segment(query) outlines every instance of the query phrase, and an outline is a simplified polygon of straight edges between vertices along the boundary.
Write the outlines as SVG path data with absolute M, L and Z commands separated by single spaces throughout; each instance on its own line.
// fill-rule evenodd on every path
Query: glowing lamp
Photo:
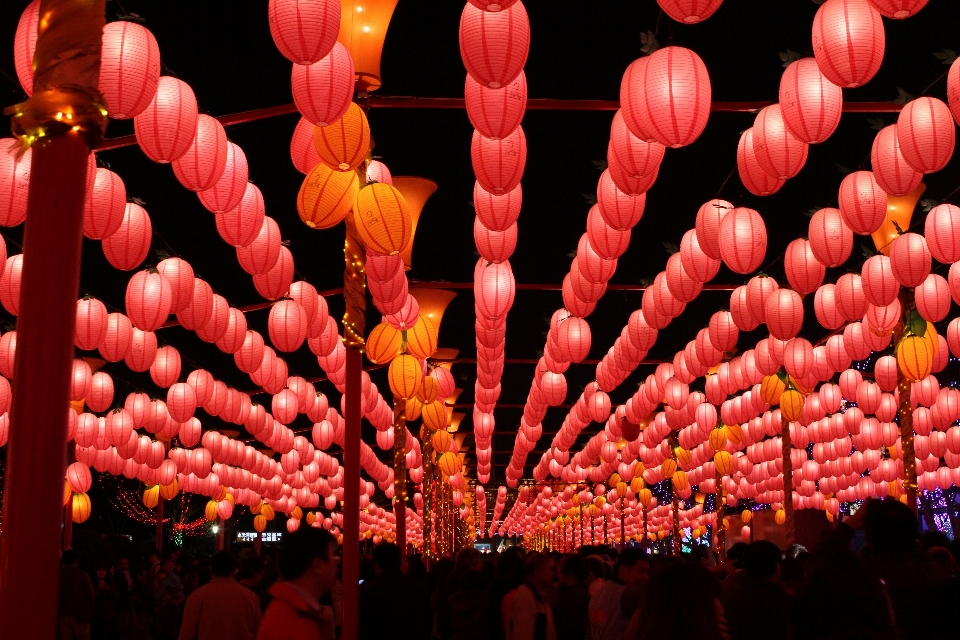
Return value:
M 417 301 L 420 311 L 420 315 L 430 319 L 438 335 L 441 325 L 442 318 L 447 307 L 452 300 L 456 297 L 456 293 L 448 290 L 439 289 L 415 288 L 409 292 Z
M 381 56 L 388 27 L 398 0 L 341 0 L 341 17 L 338 41 L 348 49 L 354 62 L 354 67 L 357 80 L 357 91 L 368 92 L 376 90 L 381 86 L 380 67 Z
M 871 234 L 877 251 L 889 256 L 890 246 L 899 234 L 897 227 L 904 232 L 909 229 L 914 210 L 927 185 L 921 182 L 918 187 L 908 194 L 903 196 L 888 195 L 887 202 L 887 211 L 885 219 L 878 229 Z
M 407 204 L 411 222 L 410 241 L 400 253 L 406 270 L 411 270 L 412 252 L 418 221 L 425 203 L 437 189 L 437 183 L 424 178 L 408 176 L 396 176 L 392 178 L 394 187 L 401 193 Z M 435 323 L 438 329 L 440 324 Z

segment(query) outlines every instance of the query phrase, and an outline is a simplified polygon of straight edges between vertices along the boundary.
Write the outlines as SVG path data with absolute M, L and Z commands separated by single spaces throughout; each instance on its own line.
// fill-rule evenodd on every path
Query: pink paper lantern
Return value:
M 212 294 L 212 309 L 208 321 L 196 329 L 197 336 L 206 342 L 210 343 L 214 343 L 222 338 L 229 324 L 229 305 L 223 297 L 217 294 Z
M 0 226 L 6 226 L 10 227 L 18 225 L 25 220 L 27 208 L 29 183 L 32 164 L 32 148 L 28 149 L 21 156 L 19 141 L 13 138 L 0 138 Z
M 896 299 L 900 289 L 900 285 L 893 271 L 890 258 L 880 253 L 867 259 L 861 269 L 863 291 L 866 299 L 871 304 L 882 307 L 889 305 Z
M 108 237 L 114 233 L 122 223 L 127 199 L 125 186 L 120 176 L 105 168 L 97 168 L 93 190 L 88 191 L 85 199 L 83 232 L 86 237 L 96 240 Z
M 155 384 L 162 388 L 168 388 L 176 382 L 179 377 L 181 369 L 181 360 L 180 355 L 177 349 L 168 345 L 157 349 L 155 355 L 153 362 L 150 367 L 150 375 Z
M 841 183 L 839 194 L 839 210 L 844 223 L 855 233 L 862 235 L 870 235 L 881 226 L 885 218 L 887 209 L 887 195 L 876 181 L 873 173 L 869 171 L 856 171 L 847 175 Z
M 190 384 L 178 382 L 170 386 L 167 393 L 166 400 L 166 404 L 171 418 L 178 423 L 187 423 L 192 419 L 197 406 L 196 394 L 194 389 Z
M 467 115 L 476 130 L 485 138 L 498 139 L 507 137 L 519 126 L 525 112 L 527 100 L 527 85 L 523 71 L 505 87 L 493 89 L 480 83 L 468 74 L 465 83 L 465 99 Z
M 746 285 L 742 285 L 735 288 L 730 297 L 730 311 L 736 325 L 742 331 L 751 331 L 759 325 L 761 320 L 753 316 L 751 312 L 747 301 L 748 291 Z M 698 356 L 700 355 L 698 346 Z
M 341 20 L 341 7 L 337 0 L 270 0 L 268 7 L 268 18 L 271 35 L 277 48 L 283 56 L 295 64 L 306 65 L 316 62 L 328 55 L 336 42 L 339 33 Z
M 165 276 L 154 270 L 144 270 L 135 274 L 128 283 L 125 295 L 125 303 L 127 314 L 134 326 L 144 331 L 154 331 L 165 323 L 170 313 L 172 296 L 170 284 Z
M 941 204 L 930 210 L 925 221 L 924 236 L 932 256 L 938 261 L 945 264 L 951 264 L 960 260 L 960 207 L 949 204 Z
M 252 243 L 257 237 L 262 226 L 265 215 L 265 208 L 262 193 L 253 183 L 247 182 L 243 197 L 236 207 L 228 211 L 215 215 L 218 232 L 225 242 L 234 247 L 244 247 Z
M 745 131 L 738 142 L 737 159 L 737 166 L 742 183 L 751 193 L 761 196 L 769 195 L 779 190 L 785 181 L 775 177 L 764 171 L 757 158 L 753 141 L 754 137 L 754 131 L 752 127 Z
M 890 265 L 894 276 L 901 286 L 908 287 L 918 287 L 925 279 L 931 270 L 931 255 L 924 237 L 918 233 L 908 232 L 897 237 L 890 246 Z
M 720 233 L 721 221 L 728 212 L 733 210 L 734 206 L 725 200 L 713 199 L 704 204 L 700 207 L 696 216 L 696 228 L 698 244 L 703 251 L 709 258 L 716 260 L 721 259 L 720 244 Z
M 789 340 L 797 335 L 802 325 L 803 319 L 803 305 L 800 296 L 793 290 L 781 288 L 771 293 L 767 299 L 765 307 L 766 323 L 771 335 L 780 340 Z
M 299 112 L 309 121 L 317 126 L 327 126 L 336 122 L 345 114 L 352 101 L 355 85 L 355 73 L 353 61 L 348 50 L 338 41 L 324 58 L 308 65 L 294 64 L 291 73 L 291 87 L 295 104 Z
M 515 281 L 509 262 L 488 264 L 482 259 L 477 262 L 474 272 L 474 289 L 477 308 L 485 319 L 493 319 L 502 317 L 512 306 L 515 294 Z
M 665 152 L 665 147 L 657 142 L 647 142 L 635 136 L 627 127 L 621 109 L 615 113 L 611 127 L 610 148 L 613 152 L 613 160 L 629 177 L 638 179 L 657 172 Z M 611 160 L 608 153 L 608 164 L 612 164 Z
M 33 61 L 38 32 L 40 5 L 40 0 L 32 0 L 24 10 L 20 17 L 14 37 L 14 63 L 18 79 L 27 96 L 33 96 Z
M 231 307 L 228 311 L 228 317 L 226 329 L 223 334 L 216 342 L 217 346 L 223 353 L 234 354 L 241 348 L 246 336 L 247 328 L 247 323 L 245 315 L 238 309 Z
M 824 265 L 817 260 L 808 240 L 799 238 L 790 243 L 787 247 L 784 258 L 784 266 L 787 279 L 793 289 L 802 294 L 808 294 L 814 292 L 822 284 L 826 269 Z
M 136 117 L 148 108 L 157 93 L 160 80 L 160 53 L 156 39 L 147 28 L 133 21 L 121 20 L 106 24 L 103 30 L 100 65 L 99 88 L 112 119 L 128 119 Z
M 273 218 L 265 216 L 258 234 L 251 244 L 236 249 L 237 257 L 241 267 L 245 271 L 254 276 L 266 273 L 276 265 L 281 251 L 281 240 L 279 227 Z
M 680 247 L 680 257 L 685 272 L 692 278 L 698 282 L 705 283 L 713 279 L 719 270 L 720 262 L 707 256 L 700 246 L 696 230 L 690 229 L 682 236 Z
M 870 0 L 874 7 L 884 16 L 895 19 L 905 19 L 915 14 L 923 8 L 927 4 L 928 0 Z
M 146 257 L 149 251 L 152 238 L 152 225 L 148 213 L 139 205 L 135 203 L 127 203 L 125 209 L 123 218 L 120 225 L 114 233 L 102 240 L 102 248 L 105 256 L 111 265 L 121 270 L 128 271 L 133 269 L 140 265 Z
M 711 83 L 706 67 L 698 55 L 691 50 L 675 46 L 668 46 L 653 53 L 642 68 L 642 78 L 645 95 L 636 112 L 641 126 L 653 139 L 667 147 L 676 148 L 688 145 L 698 138 L 705 127 L 709 116 L 711 104 Z
M 612 140 L 608 145 L 607 153 L 608 163 L 607 172 L 619 190 L 628 195 L 635 196 L 646 193 L 656 181 L 659 171 L 659 164 L 653 166 L 648 174 L 637 177 L 630 175 L 629 170 L 620 164 L 615 155 Z
M 866 0 L 827 0 L 818 10 L 813 21 L 812 40 L 815 58 L 821 71 L 829 81 L 840 87 L 851 88 L 861 86 L 870 80 L 877 72 L 883 59 L 885 44 L 884 30 L 880 13 Z
M 849 257 L 852 251 L 853 243 L 853 234 L 844 222 L 839 210 L 834 208 L 825 208 L 819 210 L 814 214 L 809 223 L 809 235 L 810 247 L 818 261 L 827 267 L 837 267 L 844 263 Z
M 192 302 L 194 290 L 194 272 L 192 266 L 187 262 L 177 257 L 163 259 L 157 266 L 157 271 L 163 275 L 170 285 L 171 295 L 171 313 L 177 313 L 186 307 Z
M 0 302 L 7 311 L 14 316 L 18 315 L 20 298 L 23 254 L 17 254 L 6 258 L 0 279 Z
M 684 269 L 680 254 L 675 252 L 668 260 L 667 264 L 665 281 L 669 292 L 675 299 L 682 303 L 690 302 L 698 296 L 702 289 L 702 284 L 688 275 Z
M 503 262 L 509 259 L 516 247 L 518 229 L 516 222 L 503 231 L 493 231 L 485 227 L 478 217 L 475 221 L 473 229 L 475 244 L 481 256 L 489 262 Z
M 314 143 L 314 125 L 304 117 L 301 117 L 297 124 L 291 139 L 290 150 L 291 158 L 296 169 L 303 174 L 308 174 L 321 160 Z
M 190 86 L 178 79 L 171 76 L 165 76 L 160 79 L 155 96 L 146 109 L 134 118 L 134 128 L 137 141 L 144 153 L 152 160 L 159 163 L 169 163 L 183 156 L 193 143 L 197 132 L 198 113 L 196 98 Z
M 794 137 L 786 126 L 779 104 L 775 104 L 763 108 L 757 115 L 753 127 L 753 149 L 755 157 L 761 168 L 769 175 L 777 179 L 784 180 L 794 177 L 802 168 L 806 160 L 808 152 L 808 145 Z
M 227 145 L 224 169 L 218 180 L 209 188 L 198 192 L 198 197 L 205 208 L 212 213 L 219 214 L 233 209 L 238 205 L 245 194 L 248 182 L 248 166 L 245 154 L 241 148 L 229 141 Z
M 75 343 L 78 348 L 85 351 L 97 349 L 105 340 L 107 329 L 107 309 L 102 302 L 94 298 L 85 298 L 77 301 L 77 310 L 75 334 Z
M 177 319 L 185 329 L 195 331 L 205 325 L 210 319 L 213 309 L 213 293 L 210 285 L 201 279 L 193 278 L 193 293 L 189 304 L 177 312 Z
M 902 196 L 912 192 L 918 187 L 922 179 L 923 174 L 912 167 L 903 156 L 899 144 L 898 125 L 894 124 L 886 127 L 879 132 L 874 140 L 871 152 L 871 162 L 875 179 L 880 187 L 890 195 Z
M 845 320 L 852 322 L 861 319 L 866 311 L 867 303 L 863 290 L 861 276 L 855 273 L 846 273 L 839 278 L 836 284 L 836 303 L 837 309 Z
M 644 211 L 646 199 L 645 194 L 631 195 L 624 193 L 616 185 L 608 169 L 602 173 L 598 183 L 597 196 L 599 210 L 605 222 L 613 229 L 622 230 L 632 229 L 640 220 Z
M 157 352 L 157 341 L 154 332 L 145 332 L 133 327 L 130 340 L 130 345 L 124 357 L 125 362 L 132 371 L 139 372 L 147 371 L 153 363 Z
M 128 318 L 120 313 L 112 313 L 107 315 L 104 336 L 98 348 L 101 355 L 106 361 L 115 362 L 124 359 L 130 348 L 133 328 Z
M 278 258 L 274 266 L 267 272 L 253 277 L 255 287 L 262 296 L 269 300 L 277 300 L 286 295 L 293 281 L 294 271 L 294 259 L 287 247 L 281 246 Z
M 523 174 L 526 158 L 526 141 L 522 127 L 518 127 L 505 138 L 496 140 L 483 137 L 475 130 L 471 145 L 471 161 L 477 180 L 485 190 L 495 195 L 501 195 L 511 191 L 518 185 Z
M 520 213 L 522 202 L 522 188 L 520 184 L 508 192 L 502 195 L 495 195 L 484 189 L 479 182 L 475 182 L 473 193 L 473 201 L 477 216 L 484 226 L 493 231 L 504 231 L 515 223 Z
M 823 285 L 817 290 L 814 301 L 814 306 L 815 314 L 819 323 L 825 328 L 833 331 L 843 325 L 844 319 L 837 307 L 835 284 L 829 283 Z
M 678 22 L 689 24 L 698 23 L 710 17 L 717 9 L 721 4 L 723 0 L 656 0 L 661 8 L 672 18 Z
M 225 130 L 217 120 L 205 114 L 199 114 L 196 136 L 185 154 L 171 163 L 176 177 L 183 186 L 192 191 L 202 191 L 212 188 L 222 176 L 226 166 L 228 145 Z
M 931 173 L 944 168 L 952 156 L 955 145 L 955 125 L 949 108 L 943 101 L 927 96 L 923 96 L 907 103 L 901 111 L 897 121 L 897 137 L 901 154 L 910 166 L 922 173 Z
M 843 100 L 841 88 L 829 81 L 821 72 L 814 58 L 803 58 L 789 65 L 782 74 L 779 89 L 779 104 L 786 127 L 797 140 L 811 144 L 823 142 L 835 131 L 840 121 Z
M 736 345 L 739 335 L 739 330 L 734 321 L 733 317 L 729 311 L 717 311 L 711 317 L 708 327 L 708 332 L 711 344 L 718 350 L 722 352 L 732 351 Z
M 281 300 L 272 307 L 268 319 L 268 328 L 271 341 L 276 349 L 283 352 L 292 352 L 297 350 L 302 344 L 306 336 L 307 324 L 306 314 L 302 307 L 292 300 Z
M 767 235 L 763 219 L 757 211 L 743 207 L 738 207 L 726 214 L 723 218 L 720 225 L 720 252 L 723 262 L 736 273 L 745 274 L 755 271 L 761 264 L 765 255 L 767 243 Z
M 558 340 L 560 351 L 560 357 L 569 362 L 579 363 L 585 359 L 589 352 L 591 344 L 591 331 L 588 323 L 581 318 L 569 317 L 559 325 L 558 334 Z
M 951 304 L 950 290 L 947 281 L 940 275 L 930 273 L 915 290 L 915 300 L 918 313 L 927 321 L 935 323 L 944 319 L 949 311 Z
M 529 20 L 523 3 L 518 1 L 507 6 L 503 2 L 499 11 L 485 11 L 472 4 L 466 4 L 461 16 L 459 34 L 460 53 L 467 71 L 478 83 L 494 89 L 508 86 L 521 72 L 526 61 L 530 45 L 530 33 Z

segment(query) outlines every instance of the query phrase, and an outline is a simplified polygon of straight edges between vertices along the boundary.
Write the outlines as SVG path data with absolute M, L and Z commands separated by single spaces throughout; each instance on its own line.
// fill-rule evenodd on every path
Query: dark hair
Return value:
M 864 520 L 865 535 L 872 551 L 878 554 L 899 554 L 909 552 L 914 545 L 916 538 L 917 523 L 916 516 L 907 506 L 894 499 L 885 498 L 881 500 L 871 500 L 864 506 L 866 510 Z
M 920 538 L 921 543 L 924 548 L 928 550 L 934 547 L 943 547 L 949 549 L 950 545 L 950 540 L 942 531 L 933 530 L 931 531 L 926 531 Z
M 327 530 L 311 527 L 301 527 L 294 532 L 286 534 L 281 539 L 279 558 L 279 567 L 281 575 L 285 580 L 293 580 L 299 578 L 305 574 L 313 560 L 318 558 L 325 560 L 329 558 L 331 544 L 335 543 L 335 539 Z
M 651 575 L 643 605 L 636 640 L 643 640 L 721 640 L 721 636 L 715 601 L 719 598 L 720 586 L 709 570 L 701 565 L 674 558 L 664 558 L 658 565 Z
M 62 566 L 66 566 L 71 565 L 77 562 L 78 557 L 76 552 L 72 549 L 67 549 L 62 552 L 61 561 Z
M 742 564 L 748 576 L 753 579 L 762 580 L 772 578 L 782 558 L 781 552 L 777 545 L 767 540 L 759 540 L 749 544 L 742 557 Z
M 792 558 L 788 557 L 783 559 L 780 564 L 780 579 L 784 582 L 799 582 L 803 579 L 804 573 L 804 565 L 802 561 L 797 558 Z
M 737 542 L 727 550 L 726 557 L 737 569 L 742 567 L 741 561 L 744 553 L 749 545 L 743 542 Z
M 226 550 L 222 550 L 215 553 L 212 557 L 210 563 L 210 569 L 212 574 L 217 577 L 227 577 L 232 576 L 235 568 L 235 559 L 232 553 Z
M 256 575 L 265 571 L 265 565 L 264 561 L 260 556 L 252 555 L 242 560 L 239 570 L 236 575 L 237 580 L 242 580 L 255 577 Z
M 394 544 L 387 542 L 381 542 L 374 547 L 371 553 L 372 558 L 375 564 L 385 571 L 392 570 L 399 570 L 401 566 L 401 553 L 399 548 Z
M 593 574 L 598 579 L 605 579 L 607 576 L 606 566 L 597 558 L 593 557 L 587 557 L 584 561 L 587 572 Z
M 532 575 L 552 560 L 551 557 L 545 554 L 537 552 L 533 552 L 528 554 L 523 564 L 523 574 L 525 578 Z
M 562 560 L 559 566 L 559 572 L 562 577 L 570 577 L 579 582 L 586 581 L 588 572 L 586 563 L 583 559 L 576 555 L 569 555 Z
M 463 570 L 483 560 L 482 555 L 479 550 L 471 546 L 467 546 L 460 549 L 456 554 L 454 559 L 455 565 L 455 570 Z
M 622 567 L 629 569 L 640 562 L 650 562 L 649 558 L 643 550 L 637 547 L 628 547 L 621 552 L 616 562 L 615 573 Z

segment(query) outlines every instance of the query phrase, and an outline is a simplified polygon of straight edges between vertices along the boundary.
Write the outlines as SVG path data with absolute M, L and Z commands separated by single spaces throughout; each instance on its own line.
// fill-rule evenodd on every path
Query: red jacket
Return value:
M 328 630 L 331 624 L 309 605 L 300 593 L 287 583 L 279 582 L 269 590 L 272 599 L 265 612 L 257 636 L 257 640 L 334 640 Z

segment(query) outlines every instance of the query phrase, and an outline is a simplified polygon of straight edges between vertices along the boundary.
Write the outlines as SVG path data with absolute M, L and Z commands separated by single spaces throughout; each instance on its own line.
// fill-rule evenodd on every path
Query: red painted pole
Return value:
M 359 594 L 359 534 L 360 432 L 362 392 L 361 388 L 362 354 L 359 348 L 348 348 L 346 352 L 346 406 L 343 462 L 344 470 L 344 480 L 342 566 L 343 613 L 342 640 L 358 640 Z
M 163 496 L 159 494 L 157 508 L 157 517 L 155 539 L 155 544 L 157 551 L 162 557 L 163 549 L 163 518 L 165 501 Z

